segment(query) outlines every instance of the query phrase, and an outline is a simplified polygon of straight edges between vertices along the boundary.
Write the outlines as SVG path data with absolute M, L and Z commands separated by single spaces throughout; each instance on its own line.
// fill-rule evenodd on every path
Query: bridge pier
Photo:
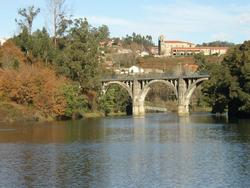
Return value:
M 189 105 L 178 105 L 178 115 L 181 116 L 188 116 L 189 114 Z
M 142 101 L 133 101 L 133 115 L 136 116 L 141 116 L 145 115 L 145 113 L 144 102 Z
M 144 99 L 141 95 L 142 87 L 141 88 L 141 83 L 136 79 L 134 79 L 133 82 L 133 89 L 132 87 L 133 93 L 133 115 L 136 116 L 143 116 L 145 113 L 144 103 Z
M 187 97 L 186 98 L 186 94 L 188 87 L 188 86 L 184 79 L 180 77 L 179 76 L 178 85 L 178 115 L 181 116 L 185 116 L 189 115 L 189 101 Z

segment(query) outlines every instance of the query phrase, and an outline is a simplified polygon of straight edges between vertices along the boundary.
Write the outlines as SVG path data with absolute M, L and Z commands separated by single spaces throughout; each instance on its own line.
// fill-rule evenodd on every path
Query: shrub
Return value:
M 62 92 L 66 100 L 65 116 L 68 117 L 73 117 L 77 115 L 75 114 L 82 114 L 82 113 L 87 111 L 88 109 L 87 101 L 86 96 L 85 96 L 81 94 L 79 84 L 65 84 L 62 88 Z
M 40 66 L 29 66 L 27 65 L 22 67 L 17 71 L 9 69 L 3 70 L 0 71 L 0 97 L 16 102 L 18 104 L 28 105 L 36 108 L 43 112 L 45 115 L 54 117 L 64 115 L 66 106 L 65 96 L 61 93 L 60 89 L 65 83 L 65 79 L 57 77 L 54 71 Z

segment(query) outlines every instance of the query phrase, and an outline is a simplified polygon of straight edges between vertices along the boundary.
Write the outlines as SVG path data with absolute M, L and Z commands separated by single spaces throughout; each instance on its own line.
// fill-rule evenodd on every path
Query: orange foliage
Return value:
M 40 110 L 46 115 L 56 117 L 64 114 L 65 110 L 66 104 L 64 96 L 61 92 L 61 88 L 65 83 L 65 79 L 61 78 L 58 78 L 53 70 L 37 65 L 29 66 L 31 65 L 23 65 L 18 71 L 7 69 L 0 70 L 0 96 L 4 97 L 19 104 L 30 105 L 35 107 Z
M 0 62 L 1 64 L 8 63 L 13 60 L 17 60 L 20 64 L 21 66 L 25 64 L 27 61 L 27 59 L 24 54 L 21 50 L 21 49 L 17 47 L 13 41 L 9 40 L 8 39 L 0 48 Z

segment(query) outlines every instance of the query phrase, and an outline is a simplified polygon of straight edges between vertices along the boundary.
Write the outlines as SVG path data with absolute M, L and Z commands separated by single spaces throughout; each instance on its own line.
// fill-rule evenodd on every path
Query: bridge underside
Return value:
M 103 80 L 102 83 L 104 94 L 109 86 L 109 85 L 113 84 L 117 84 L 126 89 L 131 97 L 132 99 L 132 106 L 133 115 L 138 116 L 143 116 L 145 113 L 145 109 L 144 104 L 145 98 L 150 88 L 153 83 L 164 83 L 173 90 L 177 98 L 178 102 L 178 113 L 181 117 L 189 114 L 189 109 L 190 99 L 193 93 L 198 86 L 204 81 L 209 79 L 209 75 L 197 75 L 195 76 L 189 76 L 183 77 L 185 76 L 173 77 L 157 77 L 153 78 L 133 77 L 115 78 Z

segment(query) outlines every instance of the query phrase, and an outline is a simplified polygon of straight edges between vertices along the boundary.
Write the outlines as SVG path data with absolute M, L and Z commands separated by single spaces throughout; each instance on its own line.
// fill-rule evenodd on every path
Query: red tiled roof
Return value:
M 187 48 L 183 47 L 175 47 L 171 49 L 174 50 L 199 50 L 206 49 L 217 50 L 215 49 L 220 50 L 226 50 L 229 48 L 227 47 L 185 47 Z
M 194 44 L 192 43 L 183 41 L 171 40 L 167 40 L 163 42 L 168 43 L 183 43 Z
M 212 47 L 202 46 L 197 48 L 204 49 L 216 49 L 221 50 L 225 49 L 226 50 L 230 48 L 228 47 Z

